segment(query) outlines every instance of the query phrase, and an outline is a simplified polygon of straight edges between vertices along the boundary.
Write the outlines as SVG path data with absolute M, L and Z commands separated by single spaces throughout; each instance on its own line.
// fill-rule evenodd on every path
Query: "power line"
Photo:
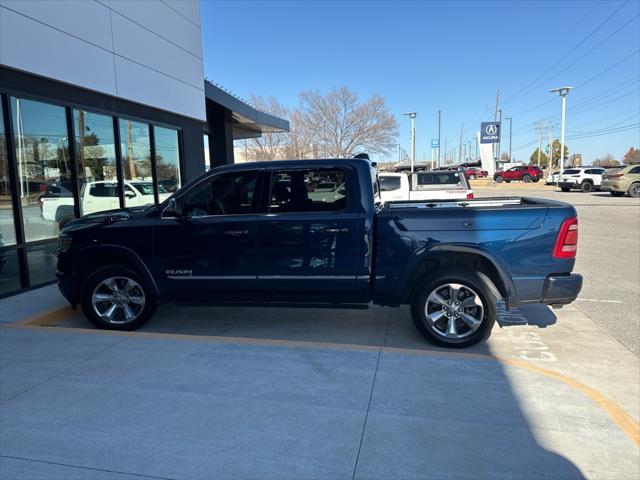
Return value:
M 615 128 L 603 130 L 598 130 L 590 132 L 583 134 L 576 134 L 566 137 L 570 139 L 587 138 L 598 136 L 611 134 L 616 133 L 620 133 L 626 131 L 632 130 L 640 127 L 640 122 L 637 123 L 626 125 Z
M 503 105 L 511 102 L 521 95 L 521 93 L 539 80 L 550 71 L 552 70 L 587 41 L 590 38 L 624 7 L 631 0 L 627 0 L 621 5 L 610 15 L 593 30 L 573 48 L 558 60 L 550 67 L 549 67 L 537 77 L 515 94 L 503 101 Z

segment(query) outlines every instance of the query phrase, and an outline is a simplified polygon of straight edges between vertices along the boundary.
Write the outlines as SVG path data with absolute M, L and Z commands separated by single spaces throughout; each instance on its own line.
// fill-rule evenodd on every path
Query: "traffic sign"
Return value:
M 432 139 L 431 142 L 431 148 L 439 148 L 439 140 L 437 139 Z
M 481 125 L 480 143 L 499 143 L 500 133 L 500 122 L 482 122 Z

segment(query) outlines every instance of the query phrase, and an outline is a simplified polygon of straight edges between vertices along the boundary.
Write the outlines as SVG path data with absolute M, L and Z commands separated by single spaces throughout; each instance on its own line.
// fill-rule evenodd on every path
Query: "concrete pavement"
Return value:
M 0 478 L 456 478 L 558 478 L 631 479 L 640 476 L 639 387 L 635 380 L 640 376 L 639 360 L 575 307 L 554 311 L 539 305 L 502 313 L 489 342 L 457 353 L 427 345 L 411 325 L 408 309 L 341 310 L 162 306 L 144 330 L 128 333 L 96 331 L 78 314 L 36 316 L 30 324 L 6 323 L 0 328 Z

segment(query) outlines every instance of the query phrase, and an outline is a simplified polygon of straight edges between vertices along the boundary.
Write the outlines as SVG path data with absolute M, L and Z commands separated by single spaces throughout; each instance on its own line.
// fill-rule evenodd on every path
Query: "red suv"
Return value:
M 527 183 L 532 181 L 537 182 L 543 178 L 543 171 L 537 166 L 527 165 L 525 166 L 514 166 L 505 171 L 499 171 L 494 174 L 494 180 L 499 183 L 503 181 L 508 183 L 512 181 L 519 180 Z
M 478 178 L 483 178 L 488 176 L 488 172 L 478 167 L 468 167 L 464 169 L 464 173 L 467 178 L 471 180 Z

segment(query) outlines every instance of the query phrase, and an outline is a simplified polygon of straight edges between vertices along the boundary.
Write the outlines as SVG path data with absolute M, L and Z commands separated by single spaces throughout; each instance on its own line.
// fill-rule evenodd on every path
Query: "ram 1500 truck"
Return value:
M 158 302 L 192 303 L 317 305 L 350 306 L 370 303 L 389 306 L 410 305 L 415 326 L 430 342 L 447 347 L 466 347 L 487 338 L 496 319 L 496 301 L 501 298 L 509 306 L 530 303 L 560 305 L 572 302 L 581 290 L 582 276 L 572 273 L 577 247 L 576 209 L 565 203 L 527 198 L 501 198 L 454 201 L 424 201 L 380 202 L 377 174 L 367 159 L 250 162 L 216 168 L 197 178 L 159 205 L 94 213 L 68 223 L 59 237 L 58 279 L 61 290 L 73 307 L 80 304 L 86 317 L 100 329 L 134 330 L 149 320 Z

